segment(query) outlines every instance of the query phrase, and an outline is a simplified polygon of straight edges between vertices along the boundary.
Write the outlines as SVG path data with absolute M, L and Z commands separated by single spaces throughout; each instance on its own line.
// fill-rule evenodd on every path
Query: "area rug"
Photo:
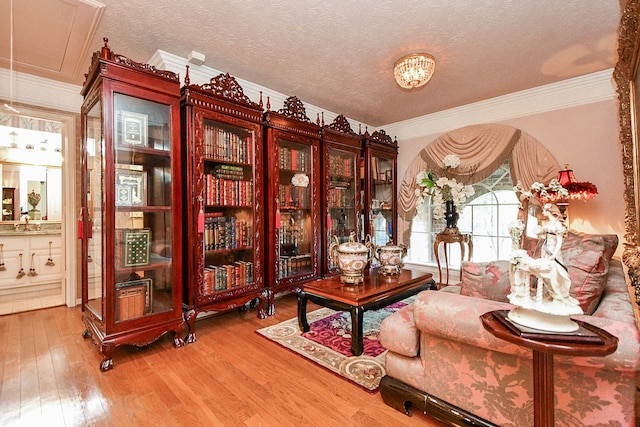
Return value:
M 326 308 L 318 309 L 306 314 L 310 325 L 310 331 L 303 334 L 299 328 L 297 317 L 282 322 L 275 325 L 257 330 L 257 333 L 278 344 L 304 357 L 313 362 L 372 393 L 377 391 L 381 379 L 385 374 L 384 363 L 386 350 L 380 343 L 378 339 L 380 325 L 383 320 L 394 312 L 413 301 L 413 297 L 404 300 L 377 311 L 364 312 L 363 339 L 364 351 L 361 356 L 353 356 L 351 352 L 351 320 L 349 312 L 337 311 Z

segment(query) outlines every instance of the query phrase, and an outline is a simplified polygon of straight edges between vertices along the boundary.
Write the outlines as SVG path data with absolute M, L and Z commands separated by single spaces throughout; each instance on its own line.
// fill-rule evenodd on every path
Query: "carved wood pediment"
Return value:
M 303 102 L 295 96 L 291 96 L 285 100 L 283 105 L 283 109 L 278 110 L 277 113 L 285 116 L 291 118 L 306 122 L 311 123 L 311 121 L 306 114 L 306 112 Z
M 259 104 L 251 101 L 244 93 L 242 86 L 237 81 L 234 77 L 229 75 L 229 73 L 222 73 L 217 76 L 210 79 L 211 82 L 198 86 L 200 90 L 207 92 L 215 96 L 219 97 L 254 108 L 261 108 Z
M 352 129 L 350 124 L 344 115 L 341 114 L 336 117 L 332 123 L 326 126 L 329 129 L 340 132 L 353 135 L 357 135 Z

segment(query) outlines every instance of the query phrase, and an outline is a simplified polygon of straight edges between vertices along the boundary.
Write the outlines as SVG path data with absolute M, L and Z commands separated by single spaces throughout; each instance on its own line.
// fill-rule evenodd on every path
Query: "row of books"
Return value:
M 340 207 L 355 207 L 355 197 L 353 189 L 343 188 L 329 188 L 328 192 L 327 199 L 328 206 L 333 208 Z
M 329 174 L 332 176 L 337 176 L 346 177 L 350 178 L 354 176 L 354 158 L 352 157 L 345 158 L 339 157 L 330 157 L 329 168 Z
M 240 163 L 252 163 L 253 157 L 253 150 L 251 138 L 249 137 L 244 138 L 233 132 L 227 131 L 218 127 L 205 125 L 204 128 L 204 153 L 205 157 L 218 160 L 229 161 Z
M 310 192 L 309 187 L 296 187 L 298 186 L 280 184 L 279 189 L 279 198 L 280 206 L 284 208 L 310 208 Z
M 253 183 L 249 181 L 230 179 L 218 178 L 211 174 L 205 174 L 205 204 L 211 206 L 211 205 L 226 206 L 253 206 Z
M 204 242 L 205 250 L 239 249 L 243 249 L 252 247 L 253 237 L 253 225 L 243 220 L 239 220 L 234 217 L 205 217 L 204 232 Z
M 209 294 L 215 292 L 252 284 L 254 280 L 254 266 L 252 262 L 238 261 L 232 264 L 228 264 L 217 266 L 211 265 L 206 267 L 204 271 L 204 293 Z
M 283 221 L 280 226 L 279 231 L 279 242 L 281 245 L 286 244 L 291 244 L 295 246 L 299 244 L 304 242 L 306 237 L 304 233 L 300 231 L 300 225 L 293 225 L 288 222 Z
M 308 149 L 300 150 L 293 149 L 285 147 L 280 147 L 279 156 L 279 161 L 280 169 L 285 169 L 297 171 L 308 171 L 308 167 L 309 157 Z
M 281 256 L 279 260 L 279 278 L 283 278 L 311 272 L 313 268 L 311 254 L 301 254 L 303 255 L 289 256 Z

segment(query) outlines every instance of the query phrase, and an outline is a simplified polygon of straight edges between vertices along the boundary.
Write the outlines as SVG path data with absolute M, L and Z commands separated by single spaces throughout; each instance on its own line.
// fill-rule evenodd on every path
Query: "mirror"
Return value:
M 640 188 L 640 137 L 639 133 L 640 113 L 640 90 L 639 59 L 640 40 L 639 36 L 640 4 L 638 0 L 629 0 L 623 12 L 618 30 L 618 59 L 614 71 L 614 78 L 616 82 L 619 102 L 620 140 L 622 148 L 623 171 L 625 182 L 625 190 L 624 197 L 626 205 L 624 246 L 623 261 L 628 268 L 628 274 L 632 284 L 635 288 L 636 302 L 640 304 L 640 228 L 639 224 L 640 210 L 640 202 L 635 188 Z
M 27 214 L 30 220 L 43 221 L 62 221 L 62 175 L 61 171 L 62 159 L 61 150 L 62 136 L 61 132 L 62 126 L 60 122 L 36 118 L 18 114 L 8 114 L 0 113 L 0 173 L 2 192 L 2 221 L 23 221 Z

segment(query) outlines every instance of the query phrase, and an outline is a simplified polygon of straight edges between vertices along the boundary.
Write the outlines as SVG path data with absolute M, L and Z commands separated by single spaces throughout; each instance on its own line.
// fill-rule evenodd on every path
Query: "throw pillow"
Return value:
M 509 302 L 507 296 L 510 292 L 510 283 L 509 272 L 510 262 L 506 260 L 497 260 L 489 262 L 478 262 L 480 263 L 465 261 L 462 262 L 462 281 L 460 290 L 460 294 L 468 296 L 504 302 Z
M 563 261 L 568 270 L 571 281 L 570 294 L 578 300 L 585 314 L 591 315 L 597 309 L 606 284 L 609 270 L 609 263 L 618 245 L 618 235 L 610 234 L 596 235 L 570 231 L 565 236 L 562 247 Z

